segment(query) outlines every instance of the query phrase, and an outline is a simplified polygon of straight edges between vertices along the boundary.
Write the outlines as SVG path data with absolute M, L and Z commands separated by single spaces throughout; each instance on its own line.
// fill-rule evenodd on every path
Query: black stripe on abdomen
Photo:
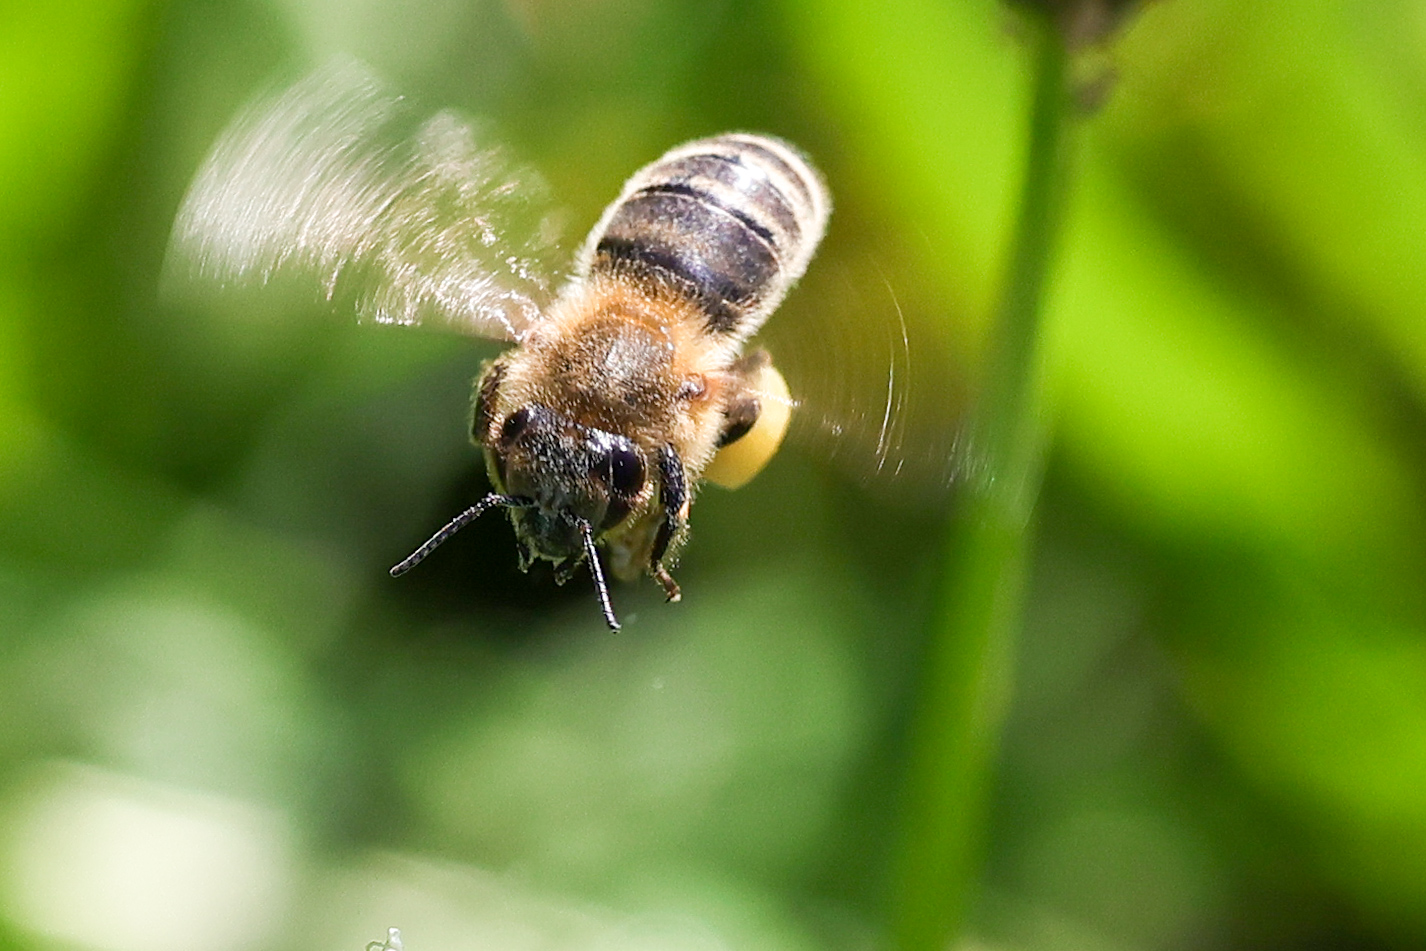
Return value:
M 629 197 L 610 219 L 595 248 L 594 270 L 626 269 L 667 280 L 699 304 L 707 314 L 709 329 L 719 333 L 737 332 L 747 313 L 755 308 L 780 278 L 780 261 L 766 230 L 725 208 L 697 189 L 665 183 L 646 188 Z
M 667 249 L 658 248 L 637 240 L 616 239 L 605 236 L 596 247 L 595 268 L 614 271 L 627 270 L 648 276 L 672 278 L 693 299 L 697 302 L 707 317 L 709 329 L 717 333 L 730 333 L 738 327 L 744 316 L 742 310 L 731 306 L 718 294 L 710 295 L 694 290 L 712 283 L 710 276 L 699 267 L 699 262 L 689 259 Z
M 701 190 L 689 184 L 671 181 L 647 186 L 639 190 L 635 195 L 664 194 L 680 195 L 718 209 L 733 217 L 771 247 L 775 247 L 776 243 L 773 233 L 769 228 L 753 220 L 746 212 L 730 207 L 709 192 Z

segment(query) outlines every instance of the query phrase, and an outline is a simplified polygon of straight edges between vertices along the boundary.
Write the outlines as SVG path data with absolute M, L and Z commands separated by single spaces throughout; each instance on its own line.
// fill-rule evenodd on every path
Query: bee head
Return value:
M 530 555 L 558 562 L 581 558 L 584 553 L 583 531 L 586 524 L 598 535 L 621 523 L 646 494 L 647 469 L 638 446 L 630 439 L 604 430 L 584 426 L 545 406 L 534 403 L 511 412 L 486 444 L 487 464 L 497 489 L 509 496 L 531 500 L 528 506 L 510 509 L 517 535 Z
M 556 562 L 556 581 L 566 581 L 581 564 L 588 564 L 605 618 L 611 630 L 619 631 L 596 548 L 596 537 L 621 523 L 651 492 L 642 455 L 633 440 L 600 429 L 584 426 L 541 404 L 531 404 L 513 411 L 495 428 L 480 425 L 493 422 L 487 400 L 477 398 L 474 434 L 485 450 L 487 466 L 496 490 L 456 517 L 392 570 L 393 577 L 406 573 L 450 537 L 485 512 L 498 507 L 509 510 L 520 547 L 522 569 L 535 557 Z

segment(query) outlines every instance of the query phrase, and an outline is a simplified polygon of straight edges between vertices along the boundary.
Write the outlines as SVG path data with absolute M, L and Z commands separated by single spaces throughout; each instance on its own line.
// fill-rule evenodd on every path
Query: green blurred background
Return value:
M 950 496 L 915 481 L 857 478 L 858 444 L 791 446 L 749 488 L 699 498 L 677 606 L 662 606 L 652 583 L 614 590 L 626 631 L 606 632 L 584 578 L 557 589 L 547 573 L 518 574 L 508 525 L 487 519 L 397 583 L 384 570 L 483 489 L 479 461 L 463 435 L 469 380 L 492 347 L 432 333 L 368 326 L 275 298 L 161 301 L 159 277 L 172 216 L 204 152 L 239 107 L 343 51 L 365 59 L 425 111 L 452 106 L 480 117 L 552 181 L 577 239 L 630 171 L 683 138 L 735 128 L 770 130 L 802 144 L 824 168 L 839 204 L 824 251 L 774 323 L 787 348 L 822 321 L 884 321 L 890 293 L 906 313 L 914 369 L 904 451 L 946 444 L 993 311 L 1021 166 L 1028 76 L 1015 21 L 989 0 L 449 0 L 90 0 L 0 6 L 0 948 L 142 951 L 355 950 L 397 924 L 410 950 L 883 948 L 906 739 Z M 1147 7 L 1109 52 L 1082 64 L 1086 86 L 1117 76 L 1107 102 L 1077 128 L 1074 184 L 1046 321 L 1053 438 L 1011 702 L 982 839 L 968 946 L 999 949 L 1406 948 L 1426 946 L 1426 547 L 1421 504 L 1426 444 L 1426 8 L 1415 2 L 1173 0 Z M 850 331 L 839 346 L 880 375 L 888 357 Z

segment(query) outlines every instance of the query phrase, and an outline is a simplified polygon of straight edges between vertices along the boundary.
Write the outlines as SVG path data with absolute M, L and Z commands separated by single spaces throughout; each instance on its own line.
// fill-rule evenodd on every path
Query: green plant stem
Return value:
M 1041 359 L 1039 347 L 1042 304 L 1059 222 L 1064 186 L 1067 109 L 1067 57 L 1062 38 L 1048 18 L 1029 18 L 1035 55 L 1027 164 L 1006 283 L 994 331 L 987 376 L 971 429 L 981 469 L 969 483 L 951 525 L 944 588 L 927 644 L 919 709 L 914 723 L 891 911 L 895 946 L 902 951 L 943 951 L 961 928 L 977 877 L 986 796 L 1008 689 L 1030 545 L 1030 519 L 1038 491 L 1045 430 L 1041 415 Z

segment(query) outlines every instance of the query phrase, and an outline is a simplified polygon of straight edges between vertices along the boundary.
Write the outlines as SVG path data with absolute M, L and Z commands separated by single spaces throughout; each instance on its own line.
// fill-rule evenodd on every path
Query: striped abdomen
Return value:
M 694 300 L 706 312 L 710 331 L 742 340 L 754 332 L 805 270 L 823 234 L 831 201 L 818 173 L 798 150 L 776 138 L 746 134 L 726 134 L 680 145 L 635 174 L 592 231 L 576 264 L 580 274 L 621 273 L 660 281 Z

